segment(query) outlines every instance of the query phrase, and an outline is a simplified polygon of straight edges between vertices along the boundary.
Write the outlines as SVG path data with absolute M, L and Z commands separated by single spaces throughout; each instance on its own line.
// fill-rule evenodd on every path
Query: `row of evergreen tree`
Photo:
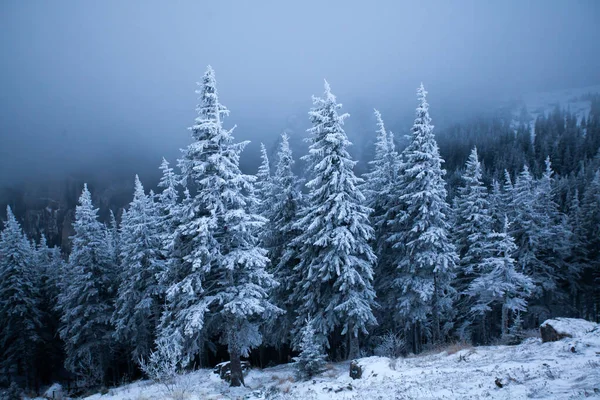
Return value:
M 306 164 L 306 183 L 293 173 L 294 160 L 287 135 L 282 135 L 273 170 L 263 145 L 262 163 L 256 176 L 244 175 L 238 165 L 245 143 L 235 143 L 231 131 L 222 126 L 229 111 L 219 102 L 214 72 L 209 66 L 199 87 L 198 115 L 191 129 L 193 141 L 183 152 L 178 173 L 163 159 L 159 193 L 147 192 L 136 176 L 133 199 L 118 221 L 113 216 L 109 225 L 101 223 L 86 185 L 76 209 L 71 252 L 66 261 L 42 240 L 36 246 L 26 237 L 9 207 L 0 245 L 0 369 L 7 383 L 20 377 L 29 388 L 38 382 L 44 367 L 54 372 L 62 361 L 68 371 L 95 384 L 128 374 L 132 378 L 140 366 L 148 373 L 167 367 L 180 368 L 207 364 L 224 347 L 231 361 L 231 385 L 244 384 L 240 358 L 250 356 L 252 349 L 276 348 L 279 361 L 288 359 L 291 351 L 300 353 L 298 365 L 312 365 L 323 360 L 325 351 L 331 359 L 355 358 L 371 347 L 384 331 L 402 334 L 410 352 L 419 353 L 424 347 L 458 339 L 487 343 L 496 338 L 515 339 L 522 329 L 535 327 L 545 318 L 556 315 L 572 315 L 599 320 L 600 298 L 597 286 L 600 269 L 600 169 L 590 178 L 591 152 L 575 172 L 575 161 L 539 142 L 544 138 L 543 116 L 536 123 L 536 135 L 527 140 L 533 158 L 525 160 L 516 178 L 507 169 L 501 177 L 485 172 L 476 147 L 470 152 L 451 202 L 423 86 L 417 90 L 419 103 L 407 146 L 399 153 L 392 133 L 386 130 L 380 113 L 375 112 L 378 123 L 375 154 L 363 179 L 357 177 L 343 125 L 346 117 L 326 82 L 324 96 L 313 98 L 308 154 L 301 158 Z M 590 112 L 585 133 L 567 117 L 562 126 L 571 127 L 552 135 L 580 134 L 575 143 L 598 140 L 599 115 Z M 568 171 L 557 180 L 548 154 L 538 175 L 536 162 L 541 151 L 561 155 L 561 167 Z M 561 191 L 569 172 L 578 180 L 566 201 Z M 518 138 L 525 129 L 523 124 L 513 135 Z

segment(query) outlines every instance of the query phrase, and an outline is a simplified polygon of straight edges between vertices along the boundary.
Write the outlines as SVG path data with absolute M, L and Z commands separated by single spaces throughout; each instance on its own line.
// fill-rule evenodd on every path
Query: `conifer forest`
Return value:
M 118 182 L 77 175 L 60 182 L 45 199 L 26 187 L 0 190 L 0 369 L 0 389 L 14 384 L 33 393 L 54 382 L 82 389 L 112 387 L 146 378 L 160 381 L 181 373 L 228 363 L 230 386 L 244 386 L 245 369 L 293 363 L 298 369 L 298 379 L 307 380 L 325 370 L 325 364 L 378 355 L 384 343 L 396 356 L 419 355 L 457 342 L 478 346 L 519 344 L 549 318 L 566 317 L 600 323 L 600 90 L 585 89 L 570 97 L 580 108 L 557 102 L 542 110 L 524 104 L 454 118 L 446 113 L 438 128 L 438 82 L 428 86 L 429 74 L 411 84 L 414 90 L 393 93 L 411 105 L 395 111 L 384 105 L 377 109 L 358 101 L 347 107 L 354 99 L 346 88 L 336 93 L 336 74 L 313 80 L 319 89 L 310 100 L 311 88 L 304 88 L 306 106 L 293 122 L 303 130 L 265 129 L 259 140 L 245 141 L 244 120 L 235 119 L 240 105 L 228 109 L 230 65 L 213 69 L 205 63 L 193 66 L 197 73 L 196 99 L 176 122 L 186 134 L 185 145 L 163 143 L 164 157 L 152 158 L 153 173 L 143 168 Z M 146 110 L 145 123 L 161 120 L 160 111 Z M 247 102 L 263 102 L 258 83 Z M 149 137 L 134 144 L 143 152 Z M 365 83 L 373 71 L 362 71 Z M 33 163 L 36 152 L 23 159 Z

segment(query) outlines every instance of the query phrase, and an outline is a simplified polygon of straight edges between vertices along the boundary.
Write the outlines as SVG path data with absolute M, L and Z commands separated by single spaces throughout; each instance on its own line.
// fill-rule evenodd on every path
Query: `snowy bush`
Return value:
M 173 385 L 177 376 L 181 370 L 181 353 L 182 347 L 179 340 L 162 336 L 157 342 L 157 349 L 152 352 L 148 360 L 140 359 L 139 363 L 142 370 L 148 377 L 156 382 L 163 383 L 169 388 Z
M 375 355 L 383 357 L 393 358 L 397 358 L 406 355 L 406 344 L 404 339 L 401 334 L 389 331 L 383 335 L 379 339 L 379 344 L 375 347 L 374 351 Z

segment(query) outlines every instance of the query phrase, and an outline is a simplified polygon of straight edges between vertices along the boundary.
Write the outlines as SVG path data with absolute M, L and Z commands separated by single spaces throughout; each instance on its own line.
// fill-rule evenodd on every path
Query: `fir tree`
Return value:
M 481 274 L 469 285 L 468 293 L 476 299 L 473 311 L 481 314 L 490 312 L 495 304 L 501 305 L 501 332 L 504 337 L 508 332 L 510 314 L 526 311 L 527 302 L 526 298 L 531 294 L 534 284 L 528 276 L 516 271 L 515 261 L 511 255 L 517 250 L 514 241 L 508 232 L 508 218 L 505 218 L 504 230 L 500 233 L 492 232 L 489 236 L 489 242 L 485 249 L 486 255 L 481 264 Z
M 549 157 L 545 161 L 545 169 L 534 190 L 534 208 L 538 222 L 539 232 L 536 233 L 540 236 L 538 241 L 539 245 L 536 251 L 537 257 L 540 261 L 540 268 L 530 273 L 531 278 L 541 283 L 543 287 L 557 287 L 564 282 L 576 282 L 580 271 L 575 264 L 567 264 L 571 251 L 573 237 L 568 225 L 567 217 L 560 210 L 555 198 L 554 173 Z M 567 293 L 558 293 L 554 291 L 546 294 L 545 302 L 549 301 L 550 295 L 555 302 L 564 303 L 564 297 Z
M 155 336 L 155 332 L 160 316 L 164 292 L 158 281 L 158 277 L 164 271 L 164 261 L 161 251 L 160 227 L 157 210 L 152 197 L 145 194 L 142 183 L 136 174 L 135 182 L 134 197 L 123 217 L 120 234 L 121 238 L 121 283 L 118 290 L 112 321 L 115 327 L 114 337 L 130 350 L 132 359 L 136 361 L 148 357 L 152 348 Z
M 587 268 L 584 270 L 583 279 L 587 290 L 585 298 L 585 314 L 587 318 L 597 320 L 600 316 L 598 311 L 600 308 L 600 169 L 598 169 L 584 194 L 581 207 L 582 235 L 585 241 L 586 249 Z
M 400 166 L 400 160 L 396 151 L 392 132 L 387 131 L 379 111 L 375 110 L 378 128 L 375 146 L 375 157 L 370 163 L 370 171 L 364 174 L 365 182 L 361 188 L 365 194 L 366 200 L 365 204 L 374 210 L 370 216 L 375 230 L 373 241 L 375 252 L 377 256 L 377 262 L 374 280 L 374 284 L 381 307 L 380 311 L 382 316 L 387 314 L 393 309 L 394 293 L 391 287 L 390 276 L 393 276 L 393 261 L 395 253 L 387 240 L 389 227 L 387 222 L 388 218 L 394 218 L 387 213 L 394 204 L 395 196 L 393 189 L 397 179 Z
M 256 175 L 255 192 L 258 202 L 256 209 L 256 213 L 261 215 L 268 219 L 268 215 L 271 210 L 271 206 L 270 201 L 272 193 L 272 183 L 271 170 L 267 151 L 263 143 L 261 143 L 261 160 L 262 160 Z
M 293 359 L 297 374 L 297 377 L 302 380 L 308 380 L 314 376 L 319 374 L 325 370 L 325 356 L 322 343 L 315 336 L 315 331 L 312 320 L 306 320 L 305 325 L 301 331 L 301 339 L 299 347 L 300 351 L 299 356 Z
M 545 201 L 543 196 L 549 196 L 550 188 L 540 193 L 542 196 L 538 199 L 536 185 L 528 167 L 524 166 L 522 172 L 517 176 L 513 191 L 513 201 L 511 205 L 514 215 L 514 219 L 509 233 L 514 237 L 517 248 L 515 254 L 520 270 L 532 279 L 535 286 L 532 296 L 532 303 L 530 309 L 530 318 L 532 318 L 532 324 L 538 324 L 551 316 L 548 304 L 544 299 L 546 293 L 550 293 L 556 291 L 559 270 L 545 260 L 542 254 L 542 249 L 546 246 L 545 242 L 549 239 L 544 236 L 551 234 L 548 230 L 544 231 L 544 226 L 548 228 L 550 224 L 546 215 L 547 210 L 538 207 L 537 201 L 544 201 L 543 207 L 551 207 L 548 203 L 548 197 Z
M 72 242 L 72 250 L 68 262 L 68 271 L 63 275 L 62 290 L 57 302 L 62 312 L 59 334 L 65 343 L 66 360 L 65 365 L 68 370 L 98 382 L 103 380 L 111 361 L 112 328 L 110 323 L 113 310 L 116 274 L 114 270 L 110 244 L 107 240 L 106 228 L 97 219 L 98 210 L 93 207 L 90 192 L 85 184 L 75 212 L 74 234 L 71 238 Z
M 298 259 L 298 245 L 291 245 L 294 240 L 301 232 L 293 226 L 302 203 L 302 195 L 299 188 L 298 179 L 292 169 L 294 162 L 288 136 L 284 133 L 281 137 L 280 149 L 277 154 L 277 164 L 273 178 L 272 193 L 273 202 L 272 209 L 272 229 L 271 234 L 265 242 L 269 250 L 270 266 L 275 279 L 280 283 L 272 292 L 272 302 L 287 312 L 275 320 L 272 326 L 268 327 L 268 339 L 274 346 L 279 347 L 283 344 L 290 342 L 290 336 L 296 314 L 297 305 L 293 301 L 292 293 L 295 285 L 299 278 L 298 272 L 294 268 Z
M 194 286 L 195 296 L 201 295 L 201 300 L 197 299 L 186 308 L 180 311 L 179 319 L 187 313 L 189 331 L 184 329 L 184 334 L 188 335 L 202 329 L 205 317 L 209 320 L 213 333 L 219 335 L 228 348 L 231 361 L 231 386 L 243 384 L 240 356 L 248 356 L 250 349 L 259 345 L 262 339 L 258 329 L 264 320 L 281 311 L 268 301 L 268 291 L 276 286 L 276 282 L 265 269 L 268 262 L 265 250 L 258 245 L 257 231 L 266 221 L 251 211 L 255 204 L 253 177 L 242 174 L 239 168 L 239 157 L 246 143 L 233 144 L 232 130 L 225 130 L 222 125 L 222 117 L 228 114 L 228 110 L 219 103 L 214 72 L 209 66 L 199 90 L 200 102 L 197 108 L 198 116 L 191 129 L 194 142 L 185 149 L 180 164 L 183 182 L 195 190 L 187 205 L 188 220 L 178 228 L 181 237 L 191 244 L 189 253 L 183 255 L 183 262 L 192 264 L 192 272 L 201 271 Z M 171 301 L 179 295 L 185 297 L 190 295 L 190 286 L 182 286 L 180 281 L 168 290 Z
M 463 324 L 462 329 L 466 329 L 472 322 L 468 316 L 470 307 L 470 299 L 465 292 L 471 282 L 480 271 L 480 267 L 484 256 L 484 250 L 487 243 L 488 236 L 492 228 L 492 219 L 490 215 L 490 208 L 487 190 L 482 181 L 481 165 L 478 159 L 477 149 L 475 147 L 468 158 L 463 176 L 464 185 L 458 189 L 455 205 L 454 240 L 460 260 L 454 287 L 461 296 L 457 304 L 459 317 Z
M 61 341 L 58 333 L 60 317 L 60 311 L 56 306 L 60 291 L 60 285 L 61 277 L 64 272 L 64 263 L 59 247 L 48 247 L 46 237 L 42 235 L 35 251 L 35 262 L 40 278 L 38 281 L 40 296 L 40 307 L 43 328 L 40 333 L 42 346 L 37 362 L 47 367 L 49 371 L 52 371 L 54 377 L 58 377 L 57 372 L 61 370 L 63 362 L 62 355 L 63 342 Z
M 300 219 L 294 226 L 302 232 L 294 241 L 300 247 L 299 262 L 295 268 L 301 276 L 295 287 L 294 298 L 299 307 L 296 329 L 299 333 L 304 320 L 313 314 L 315 332 L 325 337 L 337 330 L 349 340 L 349 357 L 355 357 L 358 353 L 358 333 L 368 333 L 367 328 L 376 324 L 372 310 L 375 305 L 375 294 L 372 287 L 373 273 L 372 269 L 376 259 L 369 242 L 373 234 L 368 218 L 371 210 L 363 205 L 365 199 L 358 187 L 362 180 L 354 175 L 353 168 L 357 162 L 352 160 L 347 150 L 350 145 L 342 126 L 347 114 L 339 115 L 337 111 L 341 108 L 326 81 L 324 98 L 313 97 L 314 108 L 309 113 L 313 127 L 308 130 L 311 135 L 309 154 L 302 158 L 308 162 L 308 170 L 312 178 L 306 185 L 309 191 Z
M 36 345 L 41 342 L 40 331 L 42 320 L 42 314 L 40 310 L 40 295 L 39 291 L 40 273 L 35 263 L 33 250 L 29 241 L 23 232 L 9 205 L 7 211 L 7 219 L 4 225 L 4 229 L 0 234 L 0 322 L 0 372 L 9 379 L 11 370 L 19 376 L 27 376 L 29 385 L 33 374 Z
M 396 263 L 397 272 L 394 283 L 397 295 L 397 315 L 411 333 L 414 352 L 418 352 L 422 333 L 426 329 L 431 328 L 433 342 L 439 342 L 449 326 L 445 324 L 451 321 L 452 305 L 455 292 L 450 284 L 454 277 L 455 267 L 458 261 L 454 246 L 450 241 L 448 229 L 449 207 L 446 201 L 447 194 L 443 177 L 445 173 L 441 166 L 443 161 L 433 134 L 426 98 L 427 93 L 422 84 L 417 91 L 419 102 L 409 144 L 402 153 L 404 163 L 396 190 L 400 211 L 396 213 L 396 220 L 391 222 L 393 233 L 388 239 L 401 254 Z

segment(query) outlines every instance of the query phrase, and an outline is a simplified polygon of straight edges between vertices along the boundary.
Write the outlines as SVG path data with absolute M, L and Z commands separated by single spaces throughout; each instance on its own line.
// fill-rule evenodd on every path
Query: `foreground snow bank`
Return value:
M 254 369 L 245 377 L 247 388 L 231 388 L 209 370 L 197 371 L 180 377 L 178 383 L 171 388 L 145 381 L 110 390 L 110 394 L 90 396 L 88 400 L 140 400 L 163 399 L 191 400 L 202 399 L 382 399 L 518 399 L 535 398 L 558 399 L 581 399 L 595 396 L 600 397 L 600 330 L 596 330 L 571 338 L 555 342 L 542 343 L 540 339 L 529 339 L 519 346 L 495 346 L 466 348 L 455 352 L 451 350 L 410 358 L 392 360 L 381 357 L 369 357 L 358 360 L 363 368 L 363 379 L 353 380 L 349 377 L 349 362 L 330 364 L 326 372 L 308 382 L 296 382 L 291 364 L 262 370 Z

